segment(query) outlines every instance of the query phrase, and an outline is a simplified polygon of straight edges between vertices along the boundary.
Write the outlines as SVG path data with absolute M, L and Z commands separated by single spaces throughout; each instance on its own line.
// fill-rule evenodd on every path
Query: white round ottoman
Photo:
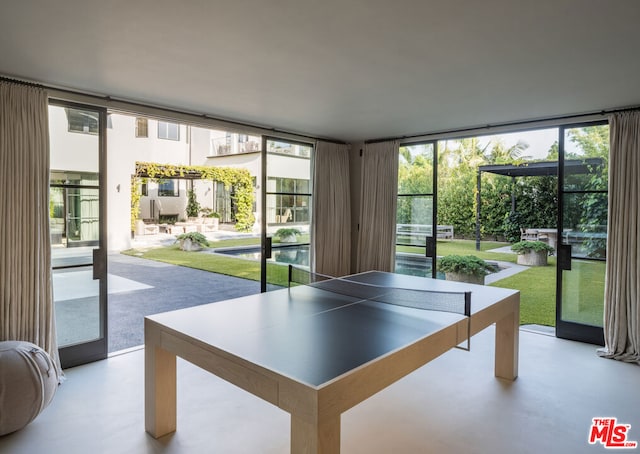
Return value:
M 19 430 L 35 419 L 44 408 L 50 403 L 54 396 L 59 382 L 57 371 L 48 354 L 39 347 L 29 342 L 15 341 L 2 341 L 0 345 L 0 436 Z

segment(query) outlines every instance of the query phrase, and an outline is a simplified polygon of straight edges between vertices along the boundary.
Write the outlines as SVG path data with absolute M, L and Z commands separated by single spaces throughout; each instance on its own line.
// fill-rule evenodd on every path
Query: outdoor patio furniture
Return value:
M 437 238 L 442 239 L 453 239 L 454 237 L 454 227 L 450 225 L 438 225 L 437 228 Z
M 286 223 L 291 217 L 291 209 L 287 208 L 282 215 L 276 215 L 276 223 Z
M 538 241 L 539 237 L 539 234 L 537 229 L 527 229 L 521 228 L 521 241 Z
M 409 239 L 412 243 L 416 241 L 424 241 L 425 236 L 432 236 L 432 225 L 408 224 L 396 224 L 396 235 L 399 237 L 403 237 Z M 437 225 L 437 239 L 454 239 L 454 227 L 450 225 Z
M 219 227 L 219 219 L 217 218 L 206 218 L 203 223 L 198 226 L 201 233 L 205 233 L 210 232 L 217 231 Z
M 191 222 L 177 222 L 175 225 L 182 228 L 182 233 L 196 232 L 198 231 L 198 227 L 195 223 Z
M 173 235 L 176 234 L 180 234 L 185 233 L 184 229 L 182 226 L 174 225 L 168 225 L 167 227 L 167 231 L 168 233 Z
M 140 235 L 157 234 L 159 233 L 159 226 L 156 224 L 147 224 L 145 223 L 141 220 L 137 220 L 136 223 L 136 235 Z

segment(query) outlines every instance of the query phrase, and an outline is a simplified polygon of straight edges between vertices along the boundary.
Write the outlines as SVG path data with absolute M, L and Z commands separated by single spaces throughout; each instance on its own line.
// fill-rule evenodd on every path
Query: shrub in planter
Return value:
M 281 228 L 276 231 L 274 235 L 280 239 L 280 242 L 288 243 L 289 242 L 297 242 L 297 236 L 302 234 L 298 229 L 294 228 Z
M 438 267 L 440 271 L 444 272 L 447 280 L 458 281 L 484 285 L 484 276 L 496 270 L 494 266 L 475 256 L 470 255 L 466 256 L 452 255 L 448 255 L 439 260 Z
M 210 208 L 206 207 L 199 210 L 202 217 L 209 218 L 220 218 L 220 214 L 214 211 Z
M 521 265 L 532 266 L 547 266 L 547 259 L 549 255 L 553 254 L 554 248 L 543 242 L 539 241 L 521 241 L 511 245 L 511 250 L 518 254 L 517 263 Z
M 200 205 L 197 200 L 197 196 L 195 190 L 189 190 L 187 193 L 187 198 L 188 200 L 186 208 L 186 213 L 188 218 L 197 218 L 200 211 Z
M 176 242 L 180 242 L 180 249 L 186 251 L 199 251 L 204 247 L 208 247 L 208 241 L 206 237 L 201 233 L 197 232 L 189 232 L 181 234 L 176 237 Z

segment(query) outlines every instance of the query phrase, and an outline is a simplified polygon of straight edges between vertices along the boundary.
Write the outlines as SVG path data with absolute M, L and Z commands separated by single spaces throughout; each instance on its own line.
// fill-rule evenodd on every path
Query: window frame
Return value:
M 86 114 L 92 111 L 89 111 L 72 107 L 66 107 L 64 108 L 67 120 L 67 131 L 71 133 L 75 133 L 91 135 L 99 135 L 99 119 L 96 117 L 94 122 L 90 115 Z M 79 122 L 75 121 L 72 122 L 70 115 L 73 111 L 74 118 L 84 113 L 82 124 L 82 129 L 76 129 Z M 95 128 L 93 124 L 95 121 Z
M 168 180 L 158 181 L 158 197 L 180 197 L 180 189 L 179 180 L 175 179 L 166 179 Z M 169 193 L 168 189 L 163 189 L 163 185 L 165 185 L 168 183 L 172 183 L 173 187 L 173 193 Z
M 135 120 L 136 123 L 135 128 L 135 137 L 138 138 L 147 138 L 149 137 L 148 130 L 148 118 L 142 117 L 136 117 Z
M 180 124 L 178 123 L 158 120 L 157 135 L 159 139 L 165 140 L 180 141 Z M 176 131 L 175 138 L 169 134 L 171 130 L 170 127 L 171 125 L 175 125 Z

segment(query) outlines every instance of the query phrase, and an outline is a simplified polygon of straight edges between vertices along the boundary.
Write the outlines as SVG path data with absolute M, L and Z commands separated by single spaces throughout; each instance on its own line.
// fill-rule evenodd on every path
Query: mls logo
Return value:
M 637 441 L 627 441 L 628 433 L 632 425 L 628 424 L 617 424 L 616 418 L 605 417 L 607 418 L 593 418 L 589 438 L 589 444 L 595 444 L 599 442 L 607 448 L 637 448 Z

